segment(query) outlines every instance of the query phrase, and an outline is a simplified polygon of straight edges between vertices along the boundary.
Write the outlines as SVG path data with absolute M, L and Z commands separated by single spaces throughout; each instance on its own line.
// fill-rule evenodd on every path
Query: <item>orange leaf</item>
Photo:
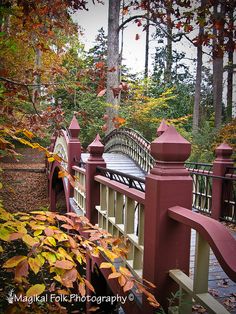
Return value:
M 128 277 L 132 277 L 132 275 L 129 270 L 125 267 L 120 266 L 119 269 L 122 274 Z
M 134 282 L 132 281 L 126 281 L 128 282 L 124 285 L 123 290 L 125 292 L 126 292 L 132 289 L 134 285 Z
M 121 287 L 123 287 L 126 283 L 127 280 L 126 279 L 122 274 L 119 278 L 118 276 L 118 281 Z
M 54 265 L 55 267 L 63 269 L 70 269 L 74 267 L 74 263 L 70 261 L 66 260 L 61 260 L 63 261 L 56 261 L 56 263 Z
M 78 273 L 76 269 L 74 268 L 71 269 L 65 272 L 62 276 L 62 281 L 69 281 L 73 282 L 76 281 Z
M 66 229 L 70 230 L 75 229 L 73 227 L 67 224 L 63 224 L 60 226 Z
M 87 287 L 89 289 L 93 292 L 95 292 L 94 288 L 90 282 L 88 280 L 84 279 L 85 284 Z
M 86 292 L 85 288 L 85 284 L 82 282 L 80 282 L 79 285 L 79 291 L 81 295 L 81 296 L 85 296 Z
M 96 312 L 99 308 L 100 307 L 96 307 L 94 306 L 90 308 L 89 308 L 88 312 Z
M 151 282 L 145 279 L 142 280 L 147 283 L 150 287 L 155 288 L 157 287 Z
M 108 279 L 110 279 L 117 278 L 121 276 L 121 274 L 117 272 L 113 272 L 115 273 L 111 273 L 108 277 Z
M 27 256 L 15 256 L 9 259 L 4 263 L 2 267 L 5 268 L 12 268 L 18 265 L 19 263 L 27 258 Z
M 45 235 L 48 236 L 48 237 L 53 235 L 54 233 L 53 229 L 49 228 L 46 228 L 44 231 Z

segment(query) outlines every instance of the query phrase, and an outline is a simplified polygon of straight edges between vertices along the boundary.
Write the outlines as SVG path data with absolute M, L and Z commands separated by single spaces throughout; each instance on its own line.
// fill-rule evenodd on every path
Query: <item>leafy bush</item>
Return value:
M 67 296 L 76 293 L 81 296 L 85 296 L 87 288 L 94 294 L 96 290 L 86 278 L 86 256 L 97 257 L 101 255 L 109 261 L 101 263 L 100 268 L 107 268 L 111 270 L 110 279 L 116 278 L 122 287 L 124 292 L 129 291 L 134 285 L 147 296 L 156 307 L 159 305 L 152 294 L 147 291 L 143 283 L 135 279 L 127 268 L 121 265 L 117 270 L 113 264 L 115 258 L 124 258 L 127 252 L 127 248 L 122 240 L 113 238 L 105 231 L 91 225 L 85 217 L 78 216 L 74 213 L 69 213 L 62 215 L 55 212 L 43 211 L 34 211 L 30 213 L 19 212 L 12 214 L 0 207 L 0 230 L 1 274 L 4 291 L 1 296 L 0 303 L 0 313 L 32 313 L 51 313 L 62 310 L 67 313 L 63 305 L 51 299 L 52 294 Z M 77 303 L 82 314 L 84 310 L 85 303 Z M 18 299 L 16 304 L 13 294 L 13 290 Z M 53 302 L 43 302 L 43 297 Z M 34 298 L 34 302 L 28 302 Z M 7 303 L 7 299 L 12 304 Z

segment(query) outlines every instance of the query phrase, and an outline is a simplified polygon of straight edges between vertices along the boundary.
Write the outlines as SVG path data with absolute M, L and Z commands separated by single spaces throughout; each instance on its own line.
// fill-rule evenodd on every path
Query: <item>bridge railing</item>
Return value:
M 213 164 L 186 162 L 185 165 L 193 179 L 193 208 L 198 211 L 213 217 L 215 219 L 227 221 L 232 223 L 236 223 L 236 168 L 233 167 L 233 161 L 228 159 L 229 150 L 229 146 L 225 144 L 221 144 L 216 150 L 216 159 Z
M 75 190 L 83 200 L 84 213 L 91 223 L 96 224 L 105 229 L 115 236 L 124 236 L 130 244 L 130 252 L 125 262 L 132 272 L 156 285 L 154 295 L 166 310 L 168 309 L 168 298 L 181 287 L 181 291 L 186 290 L 182 297 L 188 300 L 193 297 L 198 301 L 199 293 L 206 304 L 202 290 L 198 293 L 197 288 L 200 281 L 198 278 L 204 277 L 204 284 L 206 284 L 205 255 L 205 249 L 206 245 L 202 239 L 209 231 L 206 239 L 214 251 L 222 266 L 231 278 L 235 281 L 235 259 L 231 260 L 235 249 L 235 241 L 228 237 L 225 227 L 215 228 L 212 232 L 212 226 L 217 226 L 213 219 L 191 212 L 192 200 L 192 179 L 184 164 L 189 156 L 191 148 L 190 143 L 180 136 L 173 127 L 169 127 L 161 136 L 150 144 L 150 150 L 155 162 L 153 167 L 145 179 L 145 191 L 138 190 L 129 182 L 129 178 L 118 179 L 121 173 L 112 174 L 106 167 L 103 157 L 104 147 L 98 137 L 90 144 L 88 150 L 90 154 L 84 169 L 73 165 L 71 174 L 76 176 Z M 230 157 L 232 150 L 228 145 L 220 145 L 216 151 L 217 156 L 212 168 L 213 175 L 212 180 L 212 194 L 217 199 L 212 198 L 212 216 L 217 219 L 222 205 L 223 177 L 228 167 L 232 167 L 232 161 Z M 189 275 L 190 253 L 190 228 L 196 229 L 199 233 L 197 245 L 198 249 L 194 277 L 196 281 L 192 284 L 192 288 L 180 280 L 179 274 L 186 279 Z M 181 299 L 179 311 L 187 314 L 191 313 L 190 307 Z M 68 156 L 68 165 L 73 163 L 69 160 L 76 161 L 78 156 L 69 151 Z M 143 300 L 141 313 L 154 313 L 151 309 L 146 310 L 146 305 Z M 234 177 L 231 168 L 228 177 Z M 228 241 L 219 241 L 222 237 Z M 169 272 L 174 279 L 169 278 Z M 203 224 L 197 224 L 197 220 Z M 221 249 L 225 252 L 221 254 Z M 180 308 L 185 308 L 185 312 Z
M 178 297 L 179 301 L 177 312 L 178 314 L 192 313 L 192 308 L 193 302 L 195 302 L 211 313 L 220 314 L 218 313 L 224 314 L 229 313 L 223 305 L 219 303 L 216 299 L 209 294 L 208 289 L 208 281 L 210 257 L 210 247 L 227 275 L 234 281 L 236 281 L 236 261 L 234 253 L 236 250 L 236 241 L 223 225 L 216 221 L 208 217 L 189 211 L 188 209 L 177 206 L 168 210 L 169 217 L 179 223 L 190 227 L 196 230 L 196 240 L 195 255 L 193 279 L 192 279 L 179 269 L 173 269 L 168 272 L 170 276 L 179 286 L 179 290 L 180 292 Z M 176 313 L 176 308 L 172 308 L 171 313 Z M 226 243 L 230 243 L 230 245 L 226 245 Z
M 100 204 L 96 206 L 98 213 L 98 226 L 106 230 L 115 237 L 125 238 L 129 247 L 129 251 L 126 263 L 133 272 L 141 278 L 142 278 L 142 273 L 144 242 L 144 213 L 145 193 L 128 187 L 124 184 L 120 183 L 107 178 L 101 175 L 97 175 L 94 180 L 100 183 Z
M 73 166 L 75 181 L 75 185 L 74 190 L 73 199 L 76 205 L 81 211 L 83 215 L 86 215 L 86 170 L 77 166 Z

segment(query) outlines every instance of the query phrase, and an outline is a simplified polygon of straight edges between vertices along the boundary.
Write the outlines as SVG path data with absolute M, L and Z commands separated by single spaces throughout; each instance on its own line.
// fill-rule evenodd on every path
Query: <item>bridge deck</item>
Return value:
M 130 158 L 126 155 L 119 153 L 105 153 L 104 152 L 103 157 L 107 165 L 107 168 L 110 169 L 122 172 L 126 174 L 132 175 L 140 178 L 144 178 L 145 176 L 145 172 L 141 170 L 137 164 Z M 90 154 L 86 153 L 82 153 L 81 156 L 82 162 L 86 162 Z

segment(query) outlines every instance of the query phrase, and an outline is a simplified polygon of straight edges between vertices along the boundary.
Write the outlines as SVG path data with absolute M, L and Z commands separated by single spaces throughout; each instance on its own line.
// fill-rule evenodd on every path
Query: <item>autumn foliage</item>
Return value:
M 86 278 L 85 269 L 87 256 L 93 258 L 101 268 L 109 268 L 111 272 L 108 278 L 111 280 L 117 280 L 123 289 L 124 293 L 136 286 L 139 293 L 144 293 L 150 301 L 153 306 L 158 307 L 159 305 L 155 298 L 148 290 L 156 287 L 150 282 L 137 280 L 125 266 L 124 262 L 115 267 L 113 263 L 117 258 L 125 259 L 127 252 L 127 248 L 124 241 L 118 238 L 112 238 L 109 233 L 94 226 L 86 218 L 73 213 L 67 213 L 65 216 L 55 212 L 41 211 L 34 211 L 30 213 L 18 212 L 14 214 L 7 212 L 1 206 L 0 213 L 1 266 L 6 272 L 2 272 L 2 276 L 9 276 L 9 287 L 14 287 L 15 293 L 19 296 L 25 297 L 54 293 L 61 295 L 67 295 L 75 292 L 82 296 L 86 296 L 86 289 L 93 293 L 96 293 L 95 288 Z M 36 304 L 28 305 L 27 302 L 18 302 L 9 306 L 12 308 L 17 308 L 27 313 L 33 310 Z M 54 303 L 44 304 L 44 308 L 42 312 L 37 309 L 36 313 L 44 313 L 44 311 L 62 310 L 62 305 L 56 302 Z M 100 264 L 99 257 L 106 261 Z M 17 246 L 17 252 L 14 250 Z

